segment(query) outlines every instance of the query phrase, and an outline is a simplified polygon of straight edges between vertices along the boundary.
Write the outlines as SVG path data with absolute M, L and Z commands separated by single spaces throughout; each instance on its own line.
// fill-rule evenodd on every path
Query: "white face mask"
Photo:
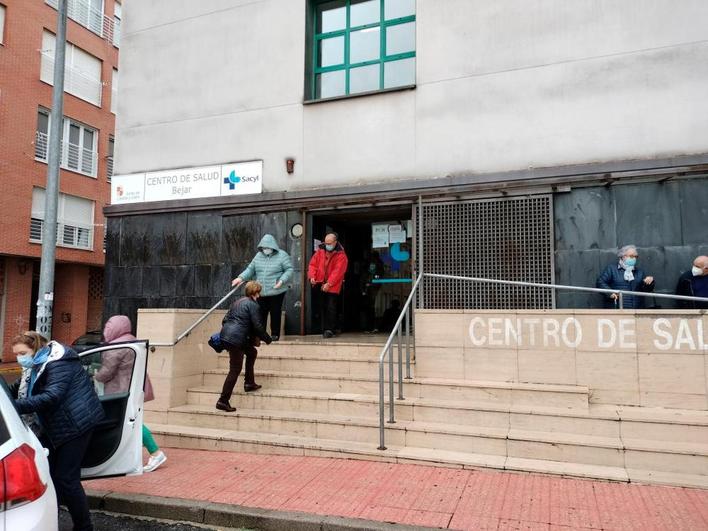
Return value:
M 267 248 L 263 248 L 262 250 L 263 254 L 264 254 L 267 256 L 271 255 L 273 253 L 273 249 Z
M 703 269 L 699 267 L 695 266 L 693 266 L 691 271 L 693 276 L 702 276 L 703 274 Z

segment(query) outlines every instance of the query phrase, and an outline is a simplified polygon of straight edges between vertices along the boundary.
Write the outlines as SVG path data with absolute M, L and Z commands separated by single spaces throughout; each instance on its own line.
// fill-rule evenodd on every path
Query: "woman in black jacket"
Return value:
M 93 530 L 87 499 L 80 480 L 81 465 L 94 429 L 104 417 L 103 409 L 89 377 L 83 368 L 75 351 L 54 341 L 47 343 L 46 339 L 36 332 L 30 331 L 13 338 L 12 348 L 20 365 L 24 368 L 23 379 L 13 386 L 13 392 L 17 392 L 16 407 L 21 414 L 36 414 L 41 425 L 43 442 L 50 450 L 49 456 L 50 474 L 58 496 L 58 501 L 66 505 L 71 515 L 75 530 Z
M 260 308 L 257 302 L 262 288 L 258 282 L 250 281 L 245 285 L 245 296 L 233 302 L 222 322 L 222 328 L 220 334 L 221 341 L 230 354 L 229 372 L 224 383 L 221 395 L 216 404 L 216 408 L 223 411 L 232 412 L 236 410 L 229 402 L 239 375 L 242 369 L 244 353 L 246 357 L 246 364 L 244 388 L 245 392 L 254 391 L 262 387 L 255 383 L 254 369 L 257 353 L 255 346 L 260 338 L 269 345 L 272 340 L 266 331 L 261 316 Z

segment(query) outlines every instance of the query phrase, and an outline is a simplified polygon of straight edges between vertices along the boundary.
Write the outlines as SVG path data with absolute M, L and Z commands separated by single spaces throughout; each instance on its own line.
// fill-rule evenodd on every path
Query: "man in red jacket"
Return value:
M 329 233 L 310 260 L 308 271 L 308 277 L 312 286 L 319 289 L 320 295 L 323 337 L 330 338 L 334 336 L 337 326 L 337 308 L 338 298 L 341 294 L 343 281 L 348 267 L 348 259 L 342 246 L 338 242 L 337 233 Z

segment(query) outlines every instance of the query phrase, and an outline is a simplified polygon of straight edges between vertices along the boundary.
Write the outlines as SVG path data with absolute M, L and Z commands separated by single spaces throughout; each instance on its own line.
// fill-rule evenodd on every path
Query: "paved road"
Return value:
M 226 530 L 226 528 L 221 528 L 206 526 L 196 526 L 189 524 L 177 523 L 145 518 L 138 518 L 118 515 L 110 513 L 97 512 L 92 511 L 93 520 L 95 531 L 154 531 L 158 530 L 183 531 L 209 531 Z M 62 510 L 60 514 L 59 531 L 71 531 L 73 528 L 70 516 L 66 511 Z M 232 528 L 228 528 L 228 531 L 237 531 Z

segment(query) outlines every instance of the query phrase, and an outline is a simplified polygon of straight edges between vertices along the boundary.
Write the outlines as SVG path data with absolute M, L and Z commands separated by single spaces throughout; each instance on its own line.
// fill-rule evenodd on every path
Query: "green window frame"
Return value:
M 416 14 L 386 20 L 385 15 L 387 1 L 393 2 L 397 0 L 379 0 L 379 19 L 375 22 L 352 26 L 352 6 L 361 3 L 356 0 L 340 0 L 340 8 L 346 8 L 346 23 L 344 27 L 334 31 L 318 32 L 318 6 L 329 3 L 334 3 L 333 0 L 313 0 L 311 14 L 312 18 L 311 61 L 312 67 L 309 88 L 311 100 L 328 99 L 332 97 L 340 97 L 415 85 L 415 65 L 416 51 L 415 32 Z M 352 61 L 352 33 L 356 36 L 362 35 L 367 29 L 369 32 L 378 31 L 378 56 L 359 60 Z M 387 35 L 391 30 L 395 31 L 399 28 L 404 31 L 408 30 L 413 22 L 413 50 L 408 50 L 397 53 L 387 54 Z M 378 82 L 376 86 L 362 91 L 352 87 L 352 71 L 361 72 L 358 68 L 378 66 Z M 343 47 L 342 62 L 320 66 L 320 55 L 324 42 L 343 37 Z M 319 81 L 325 76 L 334 72 L 344 72 L 344 91 L 338 94 L 322 95 Z M 395 67 L 408 67 L 408 77 L 403 75 L 407 82 L 398 83 L 393 79 L 386 81 L 387 65 L 392 73 Z M 412 65 L 412 78 L 409 76 Z

